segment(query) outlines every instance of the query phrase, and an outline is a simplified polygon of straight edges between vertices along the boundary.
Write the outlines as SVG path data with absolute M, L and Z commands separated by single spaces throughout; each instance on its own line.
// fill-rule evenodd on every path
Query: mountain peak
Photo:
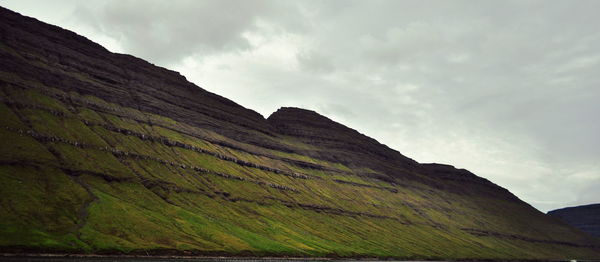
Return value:
M 312 110 L 295 107 L 281 107 L 267 118 L 267 121 L 276 126 L 282 127 L 286 125 L 302 123 L 303 125 L 316 127 L 318 126 L 325 127 L 330 129 L 333 128 L 339 130 L 345 129 L 349 131 L 351 129 L 343 125 L 332 120 L 331 119 Z M 285 131 L 286 127 L 281 130 Z
M 296 113 L 315 114 L 322 116 L 315 111 L 298 107 L 281 107 L 271 114 L 271 116 L 275 114 L 287 113 L 291 113 L 295 112 Z
M 295 138 L 307 144 L 318 146 L 320 150 L 303 150 L 302 153 L 311 155 L 311 156 L 329 161 L 337 162 L 352 166 L 357 166 L 365 167 L 385 173 L 398 173 L 398 168 L 403 169 L 410 169 L 415 166 L 417 162 L 404 156 L 397 151 L 385 145 L 380 143 L 376 140 L 340 123 L 334 121 L 314 111 L 295 107 L 282 107 L 272 114 L 267 120 L 275 129 L 278 133 Z

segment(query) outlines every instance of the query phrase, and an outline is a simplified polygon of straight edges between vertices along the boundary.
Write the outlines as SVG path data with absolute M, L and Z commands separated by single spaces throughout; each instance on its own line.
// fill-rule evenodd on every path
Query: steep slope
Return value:
M 534 209 L 504 189 L 467 171 L 441 164 L 420 164 L 364 135 L 313 112 L 294 108 L 282 108 L 267 119 L 226 99 L 197 87 L 178 74 L 130 56 L 111 53 L 95 43 L 73 33 L 6 10 L 0 9 L 0 201 L 0 249 L 5 252 L 166 253 L 244 255 L 353 256 L 420 258 L 600 258 L 598 241 Z
M 564 208 L 551 211 L 548 212 L 548 215 L 555 217 L 580 230 L 600 239 L 600 204 L 590 204 L 592 205 L 587 205 L 571 207 Z
M 119 105 L 132 107 L 141 111 L 158 114 L 196 126 L 219 131 L 232 136 L 238 136 L 251 141 L 257 136 L 247 133 L 253 131 L 269 134 L 271 128 L 258 113 L 244 108 L 227 99 L 205 91 L 190 83 L 179 73 L 155 66 L 133 56 L 111 53 L 99 45 L 71 32 L 31 19 L 21 19 L 19 15 L 4 10 L 2 14 L 2 31 L 3 66 L 9 68 L 14 77 L 24 79 L 36 79 L 40 84 L 48 86 L 60 86 L 64 92 L 75 92 L 82 95 L 91 95 Z M 27 53 L 18 53 L 26 49 Z
M 417 162 L 404 156 L 371 138 L 361 134 L 354 130 L 333 121 L 313 111 L 296 108 L 281 108 L 266 119 L 280 134 L 293 137 L 305 144 L 314 146 L 313 148 L 303 149 L 296 149 L 296 153 L 302 154 L 329 161 L 341 163 L 347 166 L 356 168 L 367 167 L 398 177 L 409 170 L 413 170 L 419 166 Z

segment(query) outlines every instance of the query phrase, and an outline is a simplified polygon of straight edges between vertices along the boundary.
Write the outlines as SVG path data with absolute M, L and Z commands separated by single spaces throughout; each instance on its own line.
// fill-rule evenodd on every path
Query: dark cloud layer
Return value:
M 600 1 L 242 1 L 147 1 L 57 2 L 52 6 L 56 12 L 49 12 L 47 7 L 25 1 L 5 1 L 4 6 L 81 33 L 115 51 L 134 54 L 157 64 L 178 70 L 199 85 L 267 115 L 281 106 L 299 106 L 313 109 L 371 136 L 421 162 L 443 162 L 466 168 L 503 186 L 541 210 L 600 201 L 600 123 L 597 116 L 600 111 L 600 36 L 598 32 Z

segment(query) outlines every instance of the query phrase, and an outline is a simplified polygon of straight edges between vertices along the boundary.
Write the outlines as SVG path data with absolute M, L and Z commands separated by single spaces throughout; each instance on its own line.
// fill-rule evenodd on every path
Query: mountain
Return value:
M 593 236 L 600 239 L 600 204 L 590 204 L 592 205 L 587 205 L 571 207 L 568 207 L 551 211 L 546 214 L 557 218 L 576 228 Z
M 599 241 L 532 207 L 501 187 L 466 170 L 440 164 L 421 164 L 356 131 L 312 111 L 296 108 L 281 108 L 266 119 L 257 113 L 190 83 L 182 75 L 128 55 L 112 53 L 82 36 L 1 8 L 0 17 L 0 252 L 11 253 L 182 254 L 242 256 L 383 257 L 429 259 L 556 259 L 600 257 Z

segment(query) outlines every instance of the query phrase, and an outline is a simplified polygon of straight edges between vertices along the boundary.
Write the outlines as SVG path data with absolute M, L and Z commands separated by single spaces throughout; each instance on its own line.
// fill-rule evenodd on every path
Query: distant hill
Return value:
M 584 205 L 580 206 L 570 207 L 549 211 L 548 214 L 549 215 L 556 217 L 570 225 L 579 229 L 599 239 L 600 239 L 600 204 L 592 204 L 590 205 Z
M 196 86 L 177 73 L 129 55 L 111 53 L 101 46 L 75 33 L 0 8 L 0 199 L 0 252 L 18 253 L 157 254 L 247 256 L 368 257 L 415 259 L 547 259 L 600 258 L 599 241 L 535 209 L 505 189 L 466 170 L 447 165 L 419 163 L 369 137 L 313 111 L 297 108 L 282 108 L 267 118 L 234 102 Z

